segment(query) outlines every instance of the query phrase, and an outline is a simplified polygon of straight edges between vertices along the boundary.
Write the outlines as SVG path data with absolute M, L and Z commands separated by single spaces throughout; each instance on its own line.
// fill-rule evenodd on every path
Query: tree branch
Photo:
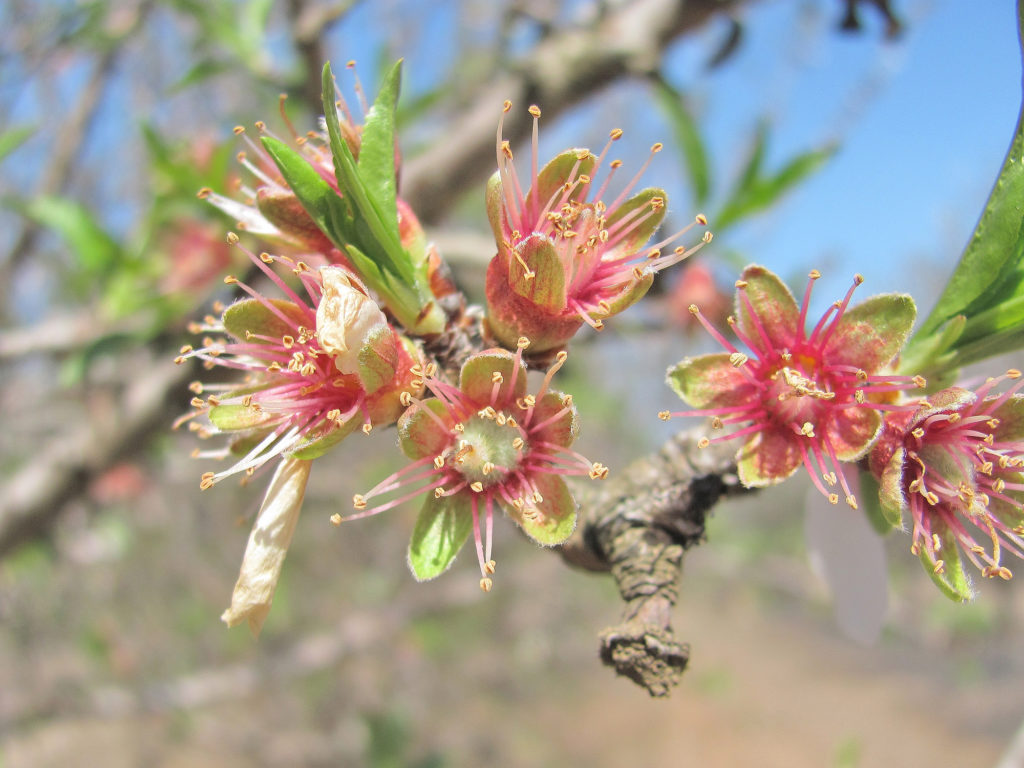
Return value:
M 581 518 L 574 536 L 560 549 L 565 560 L 573 566 L 597 572 L 610 572 L 626 605 L 620 623 L 601 632 L 601 659 L 608 665 L 646 689 L 653 696 L 666 696 L 677 683 L 688 661 L 689 647 L 676 639 L 671 626 L 671 611 L 676 602 L 684 550 L 704 541 L 706 514 L 722 497 L 746 492 L 736 476 L 735 445 L 726 442 L 699 449 L 699 435 L 692 431 L 677 434 L 655 454 L 637 460 L 605 484 L 589 484 L 580 489 Z
M 483 181 L 492 171 L 495 163 L 495 130 L 504 98 L 522 106 L 505 115 L 504 137 L 514 144 L 525 138 L 533 125 L 525 107 L 532 102 L 541 106 L 545 114 L 553 117 L 625 76 L 643 75 L 657 68 L 662 54 L 674 39 L 707 23 L 715 14 L 724 14 L 751 0 L 634 0 L 599 18 L 590 26 L 554 34 L 540 42 L 517 62 L 506 76 L 481 83 L 475 96 L 468 100 L 472 107 L 443 129 L 441 137 L 426 153 L 408 160 L 403 167 L 403 194 L 424 224 L 436 223 L 458 199 L 450 191 Z

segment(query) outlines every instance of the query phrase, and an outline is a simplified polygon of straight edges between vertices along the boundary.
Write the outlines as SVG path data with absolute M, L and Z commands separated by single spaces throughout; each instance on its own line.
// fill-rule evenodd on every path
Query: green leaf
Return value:
M 55 196 L 43 196 L 30 201 L 26 207 L 26 214 L 40 224 L 56 232 L 73 251 L 79 264 L 85 273 L 91 275 L 105 275 L 118 264 L 123 254 L 120 245 L 103 230 L 91 212 L 78 202 Z
M 448 569 L 472 531 L 472 500 L 468 494 L 459 493 L 449 497 L 435 498 L 431 492 L 427 497 L 415 524 L 408 551 L 409 566 L 417 580 L 423 581 L 435 578 Z
M 322 94 L 325 117 L 339 189 L 350 198 L 358 214 L 356 220 L 367 227 L 369 238 L 357 238 L 355 241 L 362 251 L 375 260 L 383 270 L 390 272 L 411 287 L 414 283 L 411 264 L 400 243 L 397 224 L 397 210 L 386 211 L 386 202 L 373 197 L 387 184 L 376 178 L 370 188 L 360 174 L 358 165 L 342 135 L 335 100 L 335 86 L 330 64 L 326 63 L 322 75 Z M 369 166 L 376 174 L 382 171 L 379 159 Z M 393 177 L 394 167 L 392 158 L 391 168 Z M 379 98 L 374 107 L 378 107 Z
M 757 178 L 747 181 L 745 172 L 731 197 L 713 219 L 716 230 L 721 231 L 741 220 L 764 210 L 775 204 L 787 192 L 821 168 L 835 153 L 837 148 L 834 144 L 822 148 L 803 152 L 792 159 L 773 175 L 766 178 Z
M 711 175 L 709 170 L 707 153 L 696 121 L 687 105 L 685 95 L 675 88 L 659 73 L 654 78 L 654 93 L 656 102 L 668 119 L 673 132 L 674 141 L 683 153 L 695 204 L 702 207 L 711 195 Z
M 19 147 L 34 134 L 36 130 L 36 126 L 18 126 L 9 129 L 0 134 L 0 161 L 4 160 L 5 158 Z
M 396 199 L 395 135 L 395 115 L 400 87 L 401 59 L 386 73 L 376 100 L 366 116 L 363 129 L 357 166 L 360 178 L 366 186 L 367 195 L 377 208 L 383 224 L 389 228 L 395 239 L 399 239 Z

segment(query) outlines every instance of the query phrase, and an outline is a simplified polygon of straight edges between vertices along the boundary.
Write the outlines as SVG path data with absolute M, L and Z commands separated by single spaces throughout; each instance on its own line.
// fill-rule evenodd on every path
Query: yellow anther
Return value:
M 488 594 L 491 591 L 493 584 L 492 578 L 485 577 L 480 579 L 480 586 L 481 590 Z
M 503 112 L 507 113 L 510 110 L 512 106 L 512 102 L 509 100 L 505 100 L 503 103 Z
M 235 284 L 238 282 L 237 278 L 233 276 L 229 275 L 224 277 L 223 282 L 228 285 Z
M 623 129 L 617 128 L 610 131 L 610 138 L 612 141 L 616 141 L 621 138 L 623 134 Z
M 527 109 L 530 115 L 535 118 L 540 118 L 541 114 L 540 108 L 536 105 L 532 105 Z
M 364 434 L 369 435 L 372 430 L 372 425 L 370 422 L 366 422 L 362 425 L 361 430 Z
M 486 461 L 482 466 L 481 471 L 485 476 L 489 474 L 494 471 L 495 466 L 491 461 Z
M 491 382 L 494 383 L 499 384 L 503 382 L 503 374 L 499 371 L 493 371 L 491 378 Z
M 663 421 L 667 421 L 671 419 L 671 412 L 667 410 L 663 410 L 658 412 L 658 418 Z
M 475 492 L 478 493 L 482 492 L 483 488 L 483 482 L 477 481 L 470 484 L 470 489 Z
M 699 449 L 706 449 L 710 445 L 710 441 L 707 437 L 703 437 L 699 439 L 697 444 Z
M 358 510 L 365 509 L 367 505 L 365 498 L 359 494 L 355 494 L 353 497 L 353 507 Z
M 442 485 L 441 487 L 434 488 L 434 492 L 433 492 L 435 499 L 439 499 L 443 497 L 445 492 L 445 490 Z
M 809 278 L 812 280 L 820 279 L 821 275 L 820 271 L 816 269 L 812 269 L 809 274 Z
M 705 231 L 702 236 L 702 241 L 706 244 L 711 242 L 713 238 L 713 233 L 710 231 Z
M 226 236 L 226 242 L 229 244 L 234 245 L 238 243 L 239 239 L 238 235 L 233 232 L 228 232 Z
M 660 141 L 651 146 L 651 152 L 654 153 L 660 152 L 663 148 L 663 145 Z
M 522 437 L 516 437 L 512 442 L 512 447 L 516 450 L 522 449 L 525 444 L 525 442 Z
M 489 559 L 483 566 L 485 573 L 492 575 L 495 573 L 496 567 L 496 563 L 494 559 Z
M 342 518 L 340 514 L 336 513 L 330 516 L 330 522 L 334 525 L 339 527 L 342 522 Z
M 746 354 L 739 352 L 734 352 L 729 356 L 729 361 L 732 366 L 737 368 L 745 364 L 749 359 Z
M 696 223 L 702 226 L 706 226 L 708 224 L 708 220 L 706 216 L 702 213 L 695 216 Z

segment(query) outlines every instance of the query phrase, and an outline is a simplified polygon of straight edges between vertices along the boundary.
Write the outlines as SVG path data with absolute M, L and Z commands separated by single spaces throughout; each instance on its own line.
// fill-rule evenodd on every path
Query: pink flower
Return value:
M 741 351 L 705 320 L 696 305 L 689 309 L 727 351 L 684 360 L 668 372 L 668 383 L 686 403 L 700 410 L 672 414 L 664 410 L 659 416 L 710 416 L 715 429 L 736 425 L 740 428 L 714 440 L 745 439 L 737 455 L 740 480 L 751 487 L 775 484 L 791 476 L 802 463 L 818 489 L 836 504 L 839 496 L 825 488 L 839 482 L 849 506 L 857 506 L 838 464 L 861 458 L 879 435 L 883 423 L 880 412 L 909 407 L 892 404 L 893 392 L 924 384 L 923 380 L 880 373 L 901 349 L 915 319 L 915 307 L 910 296 L 892 294 L 876 296 L 848 309 L 853 291 L 863 280 L 858 276 L 843 301 L 833 303 L 808 333 L 805 326 L 811 289 L 819 274 L 812 271 L 801 306 L 778 277 L 761 266 L 748 266 L 737 283 L 736 310 L 739 320 L 729 319 L 730 326 L 749 353 Z
M 988 380 L 974 392 L 957 387 L 945 389 L 923 400 L 909 419 L 887 419 L 888 432 L 871 453 L 871 469 L 881 478 L 880 503 L 887 518 L 896 525 L 905 513 L 912 522 L 912 553 L 917 554 L 933 579 L 948 596 L 962 601 L 974 596 L 959 551 L 981 571 L 982 577 L 1011 579 L 1011 570 L 1000 562 L 1004 550 L 1024 559 L 1024 408 L 1024 396 L 1016 393 L 1024 384 L 1019 371 L 1013 370 L 1003 376 Z M 996 386 L 1007 380 L 1019 380 L 1002 394 L 992 394 Z M 974 539 L 977 531 L 989 549 Z
M 616 129 L 599 157 L 584 149 L 567 149 L 538 171 L 538 107 L 530 107 L 534 128 L 529 192 L 524 195 L 508 142 L 502 141 L 499 123 L 497 146 L 498 170 L 487 185 L 487 210 L 499 250 L 488 266 L 486 287 L 489 330 L 498 341 L 511 349 L 520 335 L 530 338 L 532 356 L 562 348 L 584 323 L 600 330 L 604 319 L 627 309 L 647 292 L 655 272 L 684 259 L 700 247 L 686 250 L 680 247 L 664 257 L 659 250 L 690 229 L 693 224 L 655 245 L 644 247 L 665 217 L 667 196 L 662 189 L 647 188 L 629 197 L 651 159 L 614 199 L 606 203 L 605 192 L 621 161 L 609 162 L 610 171 L 599 187 L 594 181 L 614 141 L 623 134 Z M 706 218 L 698 216 L 695 223 L 706 225 Z M 651 158 L 662 146 L 654 145 Z M 704 242 L 710 241 L 710 233 L 705 233 Z
M 358 279 L 338 266 L 315 269 L 289 259 L 249 253 L 251 259 L 285 296 L 271 300 L 231 276 L 224 281 L 239 286 L 251 296 L 226 308 L 220 320 L 210 317 L 198 330 L 223 333 L 223 339 L 207 338 L 200 349 L 184 348 L 177 362 L 196 356 L 210 367 L 218 366 L 240 370 L 246 375 L 241 381 L 223 384 L 192 383 L 194 412 L 184 421 L 203 414 L 208 423 L 192 422 L 201 437 L 224 433 L 231 437 L 224 449 L 196 454 L 204 458 L 238 457 L 228 469 L 203 474 L 202 487 L 207 488 L 227 476 L 241 472 L 249 473 L 277 456 L 287 455 L 302 459 L 314 459 L 339 442 L 356 427 L 393 423 L 402 412 L 401 392 L 419 392 L 411 368 L 422 360 L 415 346 L 396 333 Z M 298 276 L 302 289 L 294 291 L 272 266 L 285 265 Z
M 433 370 L 423 371 L 426 385 L 435 396 L 421 401 L 409 395 L 403 399 L 411 406 L 399 421 L 400 445 L 412 463 L 364 494 L 355 496 L 354 505 L 359 512 L 344 519 L 351 520 L 382 512 L 421 494 L 427 494 L 410 542 L 409 562 L 415 576 L 422 581 L 444 573 L 472 531 L 485 592 L 491 588 L 493 518 L 496 509 L 506 511 L 536 543 L 553 546 L 567 539 L 575 527 L 577 509 L 563 475 L 607 476 L 607 469 L 569 450 L 579 428 L 571 397 L 548 389 L 553 375 L 567 357 L 561 352 L 537 393 L 527 394 L 527 373 L 521 355 L 529 342 L 521 338 L 515 353 L 497 349 L 475 354 L 462 367 L 458 388 L 433 376 Z M 375 507 L 367 506 L 374 498 L 413 486 L 399 497 Z

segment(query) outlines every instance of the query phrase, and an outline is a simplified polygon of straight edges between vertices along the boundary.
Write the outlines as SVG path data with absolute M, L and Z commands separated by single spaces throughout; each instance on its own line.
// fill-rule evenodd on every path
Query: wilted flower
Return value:
M 351 520 L 382 512 L 421 494 L 427 494 L 409 547 L 409 562 L 415 576 L 422 581 L 444 573 L 472 532 L 481 571 L 481 588 L 489 591 L 495 564 L 491 554 L 494 509 L 505 510 L 536 543 L 553 546 L 567 539 L 575 527 L 577 507 L 562 476 L 579 474 L 602 479 L 608 469 L 568 449 L 578 433 L 577 414 L 570 396 L 548 389 L 553 375 L 566 359 L 561 352 L 536 394 L 527 394 L 527 372 L 521 356 L 529 342 L 521 338 L 514 353 L 498 349 L 475 354 L 462 367 L 458 388 L 433 376 L 433 365 L 423 372 L 426 386 L 435 396 L 422 400 L 405 395 L 409 408 L 399 421 L 400 445 L 412 463 L 354 500 L 355 509 L 363 510 L 344 519 Z M 412 485 L 412 489 L 376 507 L 367 506 L 374 498 Z
M 601 329 L 604 319 L 627 309 L 647 292 L 656 271 L 684 259 L 698 248 L 678 248 L 664 256 L 659 250 L 690 229 L 693 224 L 655 245 L 644 247 L 666 215 L 666 192 L 651 187 L 629 196 L 652 158 L 613 200 L 605 202 L 605 192 L 621 161 L 610 161 L 610 171 L 598 187 L 594 179 L 622 130 L 612 131 L 610 140 L 598 157 L 586 149 L 567 149 L 538 171 L 538 107 L 530 107 L 534 125 L 529 192 L 524 196 L 508 142 L 503 141 L 499 123 L 497 142 L 498 169 L 487 187 L 487 210 L 499 250 L 488 266 L 486 286 L 489 330 L 502 345 L 512 348 L 520 335 L 531 338 L 531 354 L 536 355 L 562 348 L 584 323 Z M 704 216 L 697 216 L 696 223 L 706 225 Z M 651 157 L 661 149 L 661 144 L 654 145 Z M 704 242 L 710 241 L 710 233 L 705 233 Z
M 229 444 L 215 451 L 195 451 L 197 458 L 222 459 L 234 456 L 236 461 L 223 471 L 203 473 L 200 486 L 205 490 L 224 478 L 241 472 L 248 476 L 274 458 L 282 459 L 269 486 L 249 541 L 230 607 L 223 617 L 230 627 L 246 619 L 257 633 L 266 615 L 301 505 L 311 463 L 361 425 L 366 432 L 372 425 L 393 423 L 404 408 L 401 394 L 420 393 L 423 386 L 412 371 L 423 362 L 415 345 L 398 335 L 356 278 L 338 266 L 315 269 L 289 259 L 248 253 L 252 260 L 286 297 L 271 299 L 231 277 L 225 281 L 241 286 L 250 297 L 228 306 L 219 320 L 209 316 L 201 329 L 226 334 L 223 339 L 206 338 L 201 349 L 183 348 L 176 363 L 196 356 L 209 367 L 221 366 L 246 372 L 244 380 L 223 384 L 192 383 L 194 413 L 183 419 L 201 437 L 228 434 Z M 294 291 L 272 267 L 286 264 L 297 275 L 302 287 Z
M 1003 550 L 1024 559 L 1024 396 L 1016 393 L 1024 384 L 1019 371 L 1014 370 L 1001 377 L 990 379 L 975 391 L 954 387 L 942 390 L 921 402 L 910 418 L 887 419 L 887 433 L 871 453 L 871 468 L 881 478 L 880 501 L 884 512 L 894 524 L 907 512 L 912 523 L 912 549 L 944 592 L 955 599 L 966 600 L 974 594 L 957 548 L 980 570 L 983 577 L 1009 579 L 1013 573 L 1000 561 Z M 1007 380 L 1019 380 L 1002 394 L 992 394 L 996 386 Z M 990 550 L 974 539 L 979 531 Z
M 824 488 L 839 483 L 849 505 L 857 506 L 838 464 L 859 459 L 878 437 L 882 424 L 880 412 L 908 408 L 892 403 L 893 392 L 925 384 L 922 379 L 880 373 L 901 349 L 915 319 L 915 306 L 909 295 L 878 295 L 848 309 L 853 290 L 863 281 L 858 275 L 844 299 L 831 305 L 808 334 L 805 325 L 811 289 L 820 274 L 813 270 L 800 306 L 777 276 L 760 266 L 748 266 L 737 283 L 736 310 L 739 319 L 729 318 L 734 333 L 751 354 L 742 352 L 705 320 L 696 305 L 689 310 L 728 351 L 685 359 L 668 372 L 668 383 L 686 403 L 700 410 L 658 414 L 664 419 L 680 415 L 712 417 L 712 427 L 743 426 L 714 440 L 745 439 L 737 455 L 740 480 L 751 487 L 775 484 L 789 477 L 803 463 L 817 488 L 835 504 L 839 495 Z

